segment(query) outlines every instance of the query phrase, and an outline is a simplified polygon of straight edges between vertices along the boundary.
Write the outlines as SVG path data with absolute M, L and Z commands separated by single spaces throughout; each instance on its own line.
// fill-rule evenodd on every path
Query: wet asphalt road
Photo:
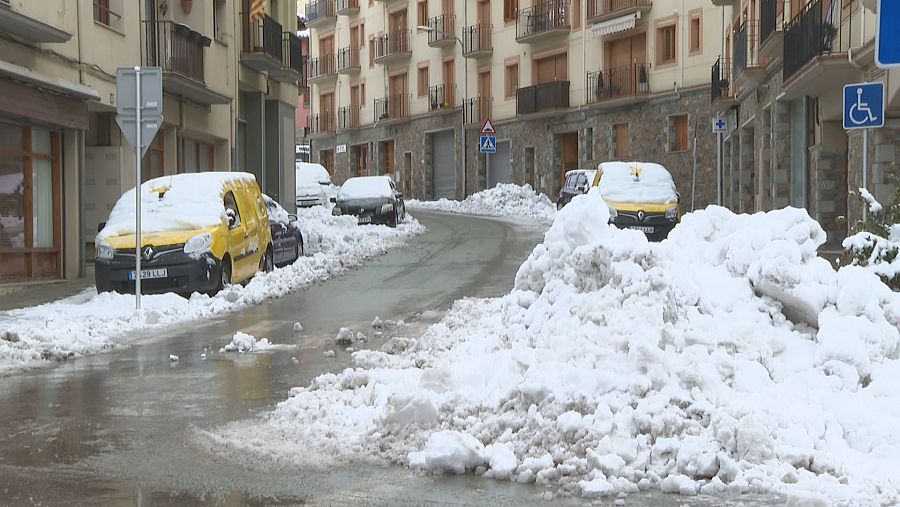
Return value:
M 323 470 L 254 470 L 202 453 L 192 443 L 194 431 L 258 416 L 286 398 L 289 390 L 324 372 L 341 370 L 349 363 L 349 355 L 339 349 L 335 358 L 323 358 L 340 326 L 367 332 L 374 317 L 405 320 L 411 324 L 397 332 L 411 337 L 438 318 L 461 296 L 497 296 L 509 291 L 517 268 L 542 236 L 542 228 L 502 221 L 413 211 L 429 232 L 373 262 L 322 284 L 266 304 L 212 320 L 155 332 L 155 336 L 136 336 L 130 348 L 0 380 L 0 505 L 526 505 L 584 505 L 584 499 L 558 498 L 550 503 L 539 498 L 545 489 L 471 477 L 432 477 L 397 467 L 382 468 L 360 466 Z M 229 354 L 217 352 L 239 330 L 292 347 L 269 354 Z M 722 505 L 721 499 L 686 498 L 655 494 L 629 496 L 625 505 Z M 291 331 L 295 320 L 304 323 L 302 335 Z M 169 360 L 170 353 L 181 357 L 176 363 Z

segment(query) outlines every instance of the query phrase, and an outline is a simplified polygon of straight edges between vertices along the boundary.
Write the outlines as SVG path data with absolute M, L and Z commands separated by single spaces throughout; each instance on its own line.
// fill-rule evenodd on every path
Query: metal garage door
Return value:
M 497 141 L 497 149 L 496 153 L 488 155 L 488 188 L 492 188 L 499 183 L 512 183 L 512 174 L 510 154 L 510 140 Z
M 456 199 L 455 155 L 454 144 L 454 131 L 448 131 L 436 133 L 432 135 L 432 150 L 433 158 L 432 162 L 433 172 L 433 190 L 435 199 L 445 198 L 450 199 Z

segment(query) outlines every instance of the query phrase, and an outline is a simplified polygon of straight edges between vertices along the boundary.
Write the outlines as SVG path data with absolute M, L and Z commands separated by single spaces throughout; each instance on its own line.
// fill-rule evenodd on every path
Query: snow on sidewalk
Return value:
M 688 215 L 667 241 L 651 245 L 641 233 L 607 227 L 607 209 L 596 189 L 567 205 L 517 274 L 514 291 L 499 299 L 461 299 L 447 316 L 407 348 L 384 352 L 367 350 L 353 353 L 353 368 L 316 378 L 309 387 L 297 388 L 264 419 L 227 425 L 199 435 L 201 444 L 246 463 L 286 460 L 293 463 L 388 462 L 444 473 L 474 473 L 500 479 L 556 485 L 573 494 L 593 497 L 651 488 L 686 495 L 778 491 L 802 505 L 896 504 L 900 499 L 900 363 L 898 359 L 900 300 L 871 273 L 852 266 L 836 271 L 815 255 L 825 233 L 802 209 L 739 216 L 717 206 Z M 777 301 L 756 294 L 754 284 L 763 282 L 802 299 L 817 312 L 819 329 L 787 322 Z
M 435 201 L 428 201 L 408 200 L 407 205 L 411 208 L 417 208 L 456 213 L 531 219 L 548 222 L 552 221 L 557 212 L 555 204 L 545 195 L 536 193 L 530 185 L 498 184 L 497 186 L 471 195 L 462 201 L 442 199 Z
M 270 273 L 257 275 L 247 286 L 234 285 L 213 297 L 195 293 L 189 300 L 173 294 L 143 296 L 142 301 L 143 312 L 134 314 L 134 296 L 111 293 L 98 294 L 92 289 L 75 296 L 38 306 L 0 313 L 0 374 L 17 369 L 44 365 L 55 360 L 85 355 L 128 344 L 131 334 L 148 329 L 192 321 L 258 304 L 300 289 L 361 264 L 367 259 L 404 244 L 409 238 L 424 232 L 424 228 L 411 216 L 396 229 L 380 226 L 357 226 L 355 217 L 333 217 L 325 206 L 298 210 L 301 229 L 304 236 L 306 255 L 293 264 Z

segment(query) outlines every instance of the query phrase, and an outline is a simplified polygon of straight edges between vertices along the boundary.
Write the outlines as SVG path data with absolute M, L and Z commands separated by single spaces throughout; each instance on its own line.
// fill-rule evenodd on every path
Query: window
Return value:
M 702 51 L 702 40 L 701 36 L 702 32 L 701 18 L 702 14 L 702 10 L 690 15 L 689 30 L 689 54 L 692 55 L 700 54 Z
M 573 28 L 578 29 L 581 25 L 581 0 L 572 0 L 572 7 L 571 16 L 573 20 Z
M 858 8 L 858 0 L 841 0 L 841 19 L 844 20 L 851 17 L 856 11 Z
M 429 87 L 429 70 L 426 63 L 426 66 L 419 67 L 417 72 L 417 93 L 418 97 L 422 97 L 428 95 Z
M 614 145 L 613 153 L 613 157 L 617 159 L 622 159 L 627 157 L 630 155 L 629 132 L 629 127 L 627 123 L 613 125 L 614 137 L 613 141 Z
M 418 26 L 428 26 L 428 20 L 427 1 L 423 0 L 420 0 L 417 5 L 417 14 Z
M 656 36 L 657 58 L 657 65 L 667 65 L 676 63 L 676 24 L 669 25 L 657 28 Z
M 513 63 L 511 64 L 507 64 L 505 68 L 505 98 L 514 98 L 519 85 L 519 68 L 518 63 Z
M 123 0 L 94 0 L 93 4 L 94 18 L 95 22 L 99 23 L 111 28 L 118 30 L 122 30 L 122 21 L 121 17 L 122 11 L 122 4 Z
M 668 120 L 668 152 L 674 152 L 684 151 L 688 150 L 688 114 L 680 115 L 670 116 Z
M 359 30 L 359 46 L 362 50 L 365 46 L 365 39 L 366 41 L 365 32 L 365 24 L 364 22 L 360 22 L 358 26 Z
M 221 42 L 225 42 L 225 37 L 227 34 L 227 0 L 215 0 L 213 7 L 213 15 L 214 35 L 215 39 Z
M 365 107 L 366 103 L 366 87 L 365 82 L 360 82 L 359 87 L 359 93 L 360 107 Z
M 182 172 L 190 173 L 201 172 L 207 172 L 213 170 L 214 148 L 213 144 L 198 141 L 187 138 L 182 138 Z
M 233 221 L 230 225 L 231 230 L 241 226 L 241 220 L 240 213 L 233 193 L 230 191 L 225 194 L 223 201 L 227 216 L 231 219 L 233 216 Z
M 369 67 L 374 69 L 375 46 L 374 36 L 370 34 L 369 39 Z
M 516 19 L 518 8 L 518 0 L 503 0 L 504 14 L 504 21 L 508 22 Z

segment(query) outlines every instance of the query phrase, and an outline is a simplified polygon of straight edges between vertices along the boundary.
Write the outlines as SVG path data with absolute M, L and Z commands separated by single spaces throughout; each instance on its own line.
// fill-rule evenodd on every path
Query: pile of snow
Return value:
M 800 502 L 815 497 L 847 505 L 896 504 L 900 499 L 900 392 L 896 387 L 900 379 L 900 300 L 873 275 L 855 266 L 835 271 L 815 253 L 825 239 L 823 229 L 802 210 L 791 209 L 743 216 L 715 206 L 688 216 L 666 241 L 652 245 L 642 233 L 607 226 L 608 212 L 596 188 L 562 210 L 544 239 L 518 271 L 514 290 L 504 298 L 459 300 L 450 313 L 409 347 L 390 353 L 366 350 L 352 354 L 352 368 L 318 377 L 307 388 L 298 388 L 262 421 L 234 423 L 202 434 L 201 441 L 214 450 L 248 461 L 288 460 L 297 463 L 347 461 L 391 462 L 437 472 L 468 473 L 557 486 L 570 493 L 592 497 L 654 489 L 688 495 L 778 491 Z M 815 307 L 819 329 L 790 323 L 776 300 L 756 294 L 754 284 L 764 282 Z
M 411 200 L 407 201 L 407 206 L 447 212 L 480 215 L 509 217 L 533 219 L 547 222 L 552 221 L 556 214 L 556 206 L 546 195 L 536 193 L 530 185 L 499 184 L 493 188 L 476 193 L 461 201 L 442 199 L 435 201 L 425 201 Z
M 356 267 L 368 259 L 402 245 L 410 238 L 424 232 L 424 227 L 411 217 L 395 229 L 383 226 L 359 227 L 355 217 L 334 217 L 325 207 L 298 210 L 299 225 L 304 236 L 306 255 L 291 265 L 253 278 L 246 287 L 239 285 L 230 286 L 214 297 L 198 294 L 186 299 L 174 294 L 143 296 L 142 301 L 143 312 L 135 314 L 133 296 L 110 293 L 97 294 L 94 290 L 43 305 L 19 310 L 0 312 L 0 373 L 19 368 L 39 366 L 50 361 L 89 354 L 124 345 L 135 331 L 193 321 L 259 304 L 267 300 L 288 294 Z
M 231 342 L 220 349 L 220 352 L 238 352 L 242 353 L 251 352 L 260 352 L 274 350 L 280 346 L 274 345 L 266 338 L 258 339 L 248 333 L 238 332 L 234 334 Z
M 678 198 L 675 184 L 671 175 L 663 166 L 654 163 L 636 162 L 605 162 L 600 164 L 601 178 L 598 185 L 602 194 L 607 201 L 614 202 L 632 202 L 665 204 L 677 202 Z

